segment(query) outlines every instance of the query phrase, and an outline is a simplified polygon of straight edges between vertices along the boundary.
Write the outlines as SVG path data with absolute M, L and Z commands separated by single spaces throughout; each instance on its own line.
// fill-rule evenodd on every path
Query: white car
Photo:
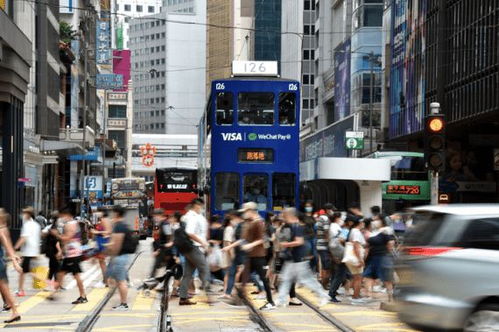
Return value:
M 414 225 L 406 234 L 402 252 L 396 264 L 396 270 L 400 280 L 395 291 L 395 297 L 399 304 L 399 316 L 402 321 L 415 328 L 444 330 L 453 329 L 468 331 L 499 331 L 499 204 L 470 204 L 460 205 L 427 206 L 414 209 Z

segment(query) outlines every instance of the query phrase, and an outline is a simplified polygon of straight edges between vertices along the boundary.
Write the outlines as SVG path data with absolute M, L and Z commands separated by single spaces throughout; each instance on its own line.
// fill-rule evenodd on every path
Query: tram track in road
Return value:
M 117 287 L 116 286 L 112 288 L 91 313 L 85 316 L 76 329 L 75 332 L 86 332 L 91 331 L 94 326 L 98 320 L 102 311 L 107 304 L 110 300 L 116 291 Z M 136 253 L 131 263 L 128 268 L 128 273 L 133 265 L 137 259 L 142 253 L 142 251 Z
M 259 325 L 263 332 L 273 332 L 278 330 L 264 317 L 264 316 L 261 311 L 256 308 L 255 307 L 247 298 L 243 293 L 242 289 L 237 288 L 237 293 L 239 297 L 241 300 L 249 310 L 250 317 L 252 321 Z
M 297 294 L 297 297 L 301 302 L 312 310 L 320 317 L 325 321 L 329 323 L 339 330 L 339 331 L 346 332 L 355 332 L 355 330 L 342 322 L 327 312 L 326 312 L 322 310 L 307 299 L 304 296 Z

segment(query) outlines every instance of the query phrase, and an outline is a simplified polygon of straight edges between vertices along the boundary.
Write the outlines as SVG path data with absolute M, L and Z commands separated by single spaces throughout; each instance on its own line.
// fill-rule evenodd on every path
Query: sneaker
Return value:
M 129 306 L 125 303 L 122 303 L 118 305 L 113 307 L 112 308 L 113 311 L 125 311 L 129 310 Z
M 186 305 L 196 305 L 196 302 L 192 301 L 188 299 L 182 299 L 182 297 L 179 301 L 179 305 L 181 306 Z
M 291 306 L 301 306 L 304 304 L 298 301 L 289 301 L 288 305 Z
M 339 301 L 335 296 L 333 297 L 331 297 L 330 300 L 331 303 L 341 303 L 340 299 Z
M 80 304 L 87 303 L 88 301 L 86 297 L 79 297 L 78 299 L 72 302 L 72 304 Z
M 386 290 L 383 286 L 379 285 L 375 285 L 374 287 L 373 285 L 373 292 L 378 293 L 382 293 L 386 292 Z
M 260 294 L 254 298 L 257 300 L 263 300 L 267 298 L 266 295 L 267 294 Z
M 276 309 L 276 306 L 274 304 L 267 302 L 265 305 L 260 308 L 260 310 L 272 310 Z
M 106 283 L 105 285 L 102 281 L 100 281 L 94 285 L 94 288 L 104 288 L 106 287 Z
M 352 298 L 351 300 L 351 304 L 357 305 L 361 305 L 365 304 L 365 301 L 363 299 L 359 298 L 358 299 Z
M 23 291 L 16 291 L 15 295 L 18 297 L 22 297 L 26 296 L 25 292 Z

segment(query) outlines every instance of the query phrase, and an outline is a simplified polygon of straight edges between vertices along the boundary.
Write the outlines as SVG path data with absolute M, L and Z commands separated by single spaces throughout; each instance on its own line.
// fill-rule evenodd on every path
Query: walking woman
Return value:
M 8 225 L 10 218 L 9 214 L 2 208 L 0 208 L 0 239 L 2 246 L 0 249 L 0 292 L 2 296 L 11 310 L 11 317 L 3 323 L 13 323 L 21 320 L 21 316 L 17 311 L 13 298 L 9 288 L 7 276 L 7 269 L 6 264 L 3 258 L 4 254 L 3 249 L 5 249 L 12 262 L 15 269 L 20 273 L 22 270 L 19 264 L 20 258 L 16 256 L 12 245 L 8 228 Z
M 362 275 L 364 271 L 365 261 L 365 251 L 366 241 L 361 231 L 363 226 L 363 223 L 360 218 L 356 218 L 353 223 L 352 229 L 350 231 L 348 238 L 348 242 L 352 243 L 353 247 L 353 252 L 356 258 L 357 263 L 353 264 L 349 263 L 346 264 L 353 278 L 353 285 L 354 293 L 352 299 L 352 304 L 363 304 L 364 302 L 361 297 L 360 293 L 362 284 Z

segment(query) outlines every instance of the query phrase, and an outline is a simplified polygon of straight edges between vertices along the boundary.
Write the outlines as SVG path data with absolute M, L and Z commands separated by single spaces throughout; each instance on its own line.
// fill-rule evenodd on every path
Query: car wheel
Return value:
M 471 314 L 466 320 L 464 328 L 464 332 L 482 332 L 499 331 L 499 304 L 486 304 L 481 306 Z

